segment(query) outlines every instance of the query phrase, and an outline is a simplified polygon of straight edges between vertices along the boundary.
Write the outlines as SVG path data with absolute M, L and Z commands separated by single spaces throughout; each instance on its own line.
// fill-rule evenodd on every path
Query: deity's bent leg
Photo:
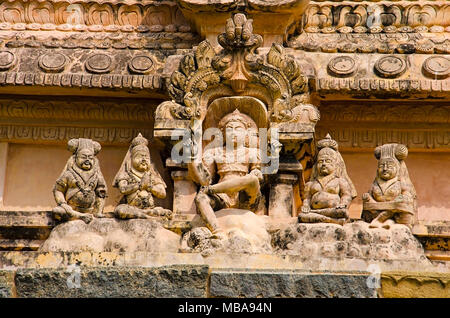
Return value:
M 323 208 L 325 209 L 314 210 L 311 212 L 318 214 L 328 217 L 336 219 L 343 218 L 347 219 L 349 217 L 347 209 L 341 209 L 337 210 L 334 208 Z
M 216 184 L 209 187 L 210 191 L 214 193 L 226 193 L 244 191 L 248 194 L 249 198 L 249 204 L 251 205 L 256 201 L 260 194 L 260 186 L 259 181 L 257 177 L 253 175 L 247 175 L 241 177 L 237 176 L 229 179 L 225 181 L 222 181 Z
M 70 217 L 67 213 L 64 208 L 60 206 L 57 206 L 53 208 L 52 211 L 54 215 L 54 218 L 59 221 L 63 221 L 64 222 L 69 220 L 70 218 Z
M 216 216 L 212 207 L 210 197 L 206 194 L 201 192 L 196 195 L 195 200 L 198 209 L 202 218 L 206 224 L 208 228 L 213 234 L 219 231 L 219 228 Z
M 144 219 L 149 218 L 149 216 L 140 209 L 137 208 L 126 204 L 120 204 L 115 208 L 114 212 L 117 218 L 124 219 L 137 219 L 135 218 Z
M 393 217 L 394 213 L 393 213 L 389 211 L 383 211 L 374 219 L 372 221 L 369 226 L 369 228 L 371 228 L 382 227 L 384 222 L 385 222 L 391 218 Z
M 300 213 L 298 216 L 300 221 L 304 223 L 332 223 L 342 225 L 345 223 L 346 219 L 344 218 L 333 218 L 329 217 L 319 214 L 311 212 L 307 213 Z
M 412 227 L 411 225 L 413 222 L 413 214 L 409 213 L 395 213 L 394 218 L 395 222 L 399 224 L 403 224 L 409 226 L 410 228 Z

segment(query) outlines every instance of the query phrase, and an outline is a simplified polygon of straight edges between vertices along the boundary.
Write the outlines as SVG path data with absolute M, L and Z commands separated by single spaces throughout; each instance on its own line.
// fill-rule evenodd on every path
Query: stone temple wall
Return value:
M 60 0 L 56 1 L 18 0 L 0 2 L 0 297 L 295 297 L 450 297 L 450 54 L 450 10 L 445 1 L 323 1 L 301 0 L 272 1 L 136 0 Z M 220 154 L 206 152 L 211 144 L 194 137 L 210 128 L 230 129 L 248 142 L 232 166 L 220 161 Z M 192 161 L 174 159 L 178 141 L 182 139 Z M 270 162 L 251 162 L 252 150 L 264 148 L 259 154 Z M 142 170 L 134 160 L 137 154 L 150 157 Z M 77 162 L 83 153 L 91 163 Z M 269 164 L 276 163 L 276 169 L 270 172 Z M 199 157 L 199 147 L 207 156 Z M 263 139 L 263 130 L 271 137 Z

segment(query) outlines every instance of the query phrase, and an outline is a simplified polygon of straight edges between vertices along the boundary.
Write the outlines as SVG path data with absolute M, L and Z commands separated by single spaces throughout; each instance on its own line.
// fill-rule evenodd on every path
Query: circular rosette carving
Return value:
M 348 56 L 339 56 L 334 58 L 333 58 L 329 61 L 328 66 L 328 71 L 331 75 L 339 77 L 345 77 L 350 76 L 354 74 L 357 68 L 356 62 L 355 61 L 352 57 Z
M 86 60 L 85 65 L 87 71 L 93 73 L 101 74 L 110 72 L 113 68 L 114 67 L 113 58 L 106 54 L 100 53 L 91 56 Z
M 403 74 L 406 69 L 406 65 L 405 61 L 401 58 L 396 56 L 391 55 L 387 56 L 381 58 L 376 62 L 374 67 L 376 72 L 380 77 L 389 78 L 395 78 Z
M 130 72 L 140 74 L 146 74 L 150 72 L 153 69 L 154 63 L 153 59 L 151 57 L 144 55 L 139 55 L 132 58 L 128 65 Z
M 67 65 L 68 59 L 64 54 L 58 53 L 46 53 L 39 58 L 38 64 L 41 69 L 46 72 L 58 73 L 63 71 L 66 65 Z
M 15 65 L 17 60 L 15 54 L 10 51 L 0 51 L 0 71 L 5 71 L 10 69 Z
M 441 56 L 434 56 L 425 60 L 423 64 L 423 71 L 426 76 L 435 79 L 443 79 L 447 78 L 450 74 L 450 61 L 448 58 Z

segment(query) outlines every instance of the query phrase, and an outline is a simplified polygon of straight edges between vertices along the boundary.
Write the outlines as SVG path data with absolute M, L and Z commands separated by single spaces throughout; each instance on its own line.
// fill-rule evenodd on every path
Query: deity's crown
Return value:
M 146 146 L 148 145 L 148 141 L 147 139 L 143 137 L 141 133 L 139 133 L 137 137 L 136 137 L 132 140 L 131 147 L 133 148 L 137 146 Z
M 397 162 L 406 159 L 406 158 L 408 154 L 408 150 L 406 146 L 402 144 L 399 144 L 393 143 L 391 144 L 387 144 L 380 146 L 376 147 L 374 153 L 375 157 L 379 160 L 384 159 L 391 159 Z
M 330 134 L 327 134 L 325 138 L 321 140 L 318 141 L 317 144 L 318 149 L 320 150 L 324 148 L 330 148 L 336 151 L 338 151 L 338 143 L 334 140 L 331 138 Z
M 247 115 L 243 114 L 237 109 L 236 108 L 233 112 L 226 115 L 221 119 L 218 125 L 220 129 L 223 129 L 229 122 L 236 121 L 242 123 L 247 129 L 250 128 L 255 128 L 256 130 L 256 123 Z

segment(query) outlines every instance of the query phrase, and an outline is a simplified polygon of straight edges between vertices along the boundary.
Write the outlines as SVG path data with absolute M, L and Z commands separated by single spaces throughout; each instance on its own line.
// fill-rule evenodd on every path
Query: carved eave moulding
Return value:
M 314 127 L 319 118 L 319 112 L 315 106 L 304 103 L 308 95 L 308 78 L 302 73 L 298 62 L 293 58 L 286 55 L 282 46 L 274 44 L 266 56 L 257 55 L 256 50 L 262 43 L 262 37 L 252 33 L 252 20 L 246 18 L 244 14 L 236 14 L 226 22 L 226 32 L 219 35 L 217 40 L 223 48 L 217 53 L 208 40 L 201 42 L 194 53 L 185 55 L 181 60 L 178 70 L 172 74 L 168 88 L 169 94 L 172 99 L 159 105 L 155 114 L 155 137 L 169 139 L 173 130 L 187 128 L 193 119 L 204 120 L 209 106 L 213 100 L 221 97 L 242 96 L 248 96 L 260 100 L 265 105 L 264 116 L 270 120 L 265 126 L 270 128 L 277 127 L 280 132 L 280 140 L 312 140 L 314 132 Z
M 255 33 L 263 35 L 263 46 L 270 46 L 272 42 L 281 43 L 287 34 L 292 30 L 294 26 L 299 20 L 310 0 L 249 0 L 245 1 L 225 0 L 177 0 L 179 6 L 184 16 L 201 36 L 209 40 L 214 46 L 216 43 L 216 36 L 222 32 L 222 28 L 229 16 L 230 12 L 244 12 L 255 21 L 253 23 Z
M 374 34 L 383 33 L 389 34 L 398 33 L 435 33 L 450 32 L 450 27 L 448 17 L 450 11 L 447 1 L 438 0 L 434 1 L 378 1 L 312 1 L 306 10 L 303 19 L 303 28 L 305 32 L 312 33 L 322 33 L 326 34 L 337 33 L 345 34 L 350 33 L 357 33 L 355 34 L 368 33 Z

